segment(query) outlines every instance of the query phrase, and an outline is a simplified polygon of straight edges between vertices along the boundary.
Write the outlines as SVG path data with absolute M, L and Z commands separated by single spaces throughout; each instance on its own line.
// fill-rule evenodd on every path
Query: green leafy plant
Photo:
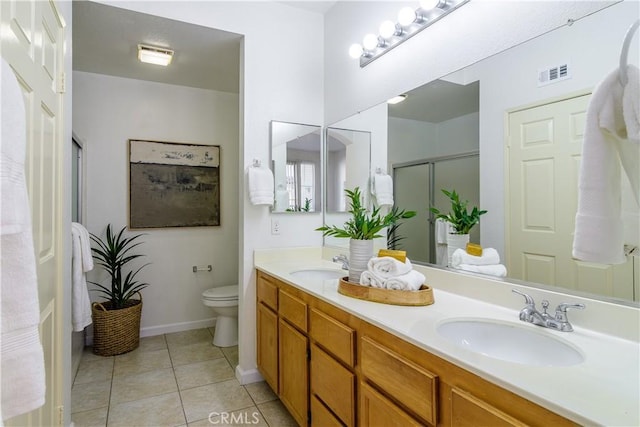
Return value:
M 389 213 L 382 215 L 379 207 L 374 208 L 370 215 L 362 204 L 361 199 L 361 193 L 359 187 L 355 187 L 353 191 L 346 188 L 345 192 L 350 202 L 350 209 L 348 212 L 353 216 L 345 223 L 343 228 L 335 226 L 324 226 L 316 229 L 316 231 L 322 231 L 324 236 L 331 236 L 341 238 L 348 238 L 358 240 L 370 240 L 383 236 L 378 234 L 381 230 L 394 224 L 400 219 L 410 218 L 416 215 L 416 211 L 410 211 L 400 210 L 396 207 L 392 208 Z
M 442 189 L 441 191 L 451 200 L 451 212 L 444 214 L 435 207 L 431 207 L 430 210 L 436 217 L 436 219 L 442 219 L 452 224 L 457 234 L 468 234 L 473 226 L 479 222 L 481 214 L 482 215 L 488 212 L 485 210 L 480 210 L 474 206 L 470 213 L 467 207 L 468 201 L 461 201 L 459 196 L 455 190 L 449 191 Z
M 129 251 L 143 243 L 138 241 L 142 234 L 134 235 L 130 237 L 124 236 L 125 226 L 117 234 L 113 232 L 110 223 L 106 229 L 106 236 L 105 240 L 91 233 L 91 240 L 98 245 L 92 248 L 93 257 L 97 262 L 109 275 L 111 279 L 111 286 L 107 287 L 95 282 L 89 282 L 98 287 L 96 291 L 102 293 L 111 303 L 108 308 L 113 310 L 127 307 L 133 295 L 148 286 L 148 283 L 141 283 L 134 278 L 148 263 L 128 272 L 123 275 L 123 268 L 130 262 L 145 255 L 137 254 L 131 254 Z
M 311 199 L 307 198 L 305 198 L 305 202 L 303 207 L 297 205 L 292 208 L 287 208 L 286 211 L 289 212 L 309 212 L 311 207 Z

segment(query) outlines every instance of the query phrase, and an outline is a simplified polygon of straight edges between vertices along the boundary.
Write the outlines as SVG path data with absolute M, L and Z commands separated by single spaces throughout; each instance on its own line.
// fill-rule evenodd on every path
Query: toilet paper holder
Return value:
M 193 273 L 195 273 L 199 271 L 206 271 L 211 272 L 212 270 L 212 264 L 211 266 L 210 264 L 205 267 L 199 267 L 194 265 L 192 268 Z

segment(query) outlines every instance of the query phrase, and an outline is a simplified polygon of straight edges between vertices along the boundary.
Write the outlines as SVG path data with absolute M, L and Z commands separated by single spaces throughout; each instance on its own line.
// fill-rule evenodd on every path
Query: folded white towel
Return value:
M 461 264 L 456 267 L 456 269 L 483 274 L 500 277 L 504 277 L 508 274 L 505 266 L 501 264 L 491 265 L 477 265 Z
M 362 285 L 378 288 L 385 288 L 385 280 L 377 276 L 372 271 L 366 270 L 362 272 L 359 283 Z
M 482 256 L 476 256 L 468 254 L 466 250 L 458 248 L 452 255 L 452 261 L 451 266 L 454 268 L 462 264 L 473 265 L 494 265 L 500 263 L 500 257 L 497 251 L 493 248 L 487 248 L 483 249 Z
M 380 206 L 392 206 L 394 202 L 393 197 L 393 184 L 392 179 L 389 175 L 383 174 L 375 174 L 372 181 L 372 194 L 375 196 L 377 205 Z
M 7 419 L 26 413 L 43 405 L 45 400 L 45 380 L 44 357 L 38 330 L 40 319 L 35 255 L 30 212 L 24 169 L 26 149 L 26 116 L 22 90 L 8 63 L 2 58 L 0 77 L 2 94 L 1 100 L 0 175 L 0 203 L 2 207 L 0 225 L 0 245 L 2 252 L 0 259 L 0 346 L 1 398 L 2 418 Z
M 378 277 L 382 279 L 404 275 L 412 270 L 412 265 L 408 257 L 404 263 L 392 257 L 374 257 L 369 260 L 367 266 L 368 270 L 374 273 Z
M 78 223 L 72 222 L 72 325 L 74 331 L 81 331 L 87 326 L 92 323 L 91 314 L 91 304 L 87 287 L 86 277 L 85 273 L 92 270 L 94 266 L 91 251 L 89 234 L 85 227 Z
M 451 231 L 451 223 L 441 218 L 437 218 L 435 222 L 435 226 L 436 242 L 438 244 L 447 244 L 448 235 Z
M 636 67 L 632 65 L 627 67 L 628 78 L 628 82 L 623 91 L 622 104 L 622 109 L 627 136 L 626 139 L 622 139 L 618 140 L 619 145 L 618 149 L 623 168 L 629 179 L 637 206 L 640 206 L 640 70 Z
M 406 274 L 400 276 L 392 277 L 388 278 L 385 283 L 385 287 L 388 289 L 397 290 L 407 290 L 416 291 L 424 284 L 425 280 L 425 276 L 421 273 L 415 270 L 412 270 Z
M 275 210 L 280 211 L 286 211 L 287 208 L 289 208 L 289 195 L 288 191 L 282 188 L 278 188 L 276 191 L 275 204 Z
M 274 201 L 274 179 L 272 171 L 268 168 L 260 167 L 248 167 L 248 184 L 250 201 L 254 205 L 273 205 Z

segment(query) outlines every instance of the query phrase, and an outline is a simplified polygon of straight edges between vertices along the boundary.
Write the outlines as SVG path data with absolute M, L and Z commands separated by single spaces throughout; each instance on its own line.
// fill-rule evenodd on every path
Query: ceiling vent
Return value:
M 538 87 L 544 86 L 564 80 L 571 78 L 569 63 L 566 62 L 559 65 L 555 65 L 550 67 L 543 68 L 538 70 Z

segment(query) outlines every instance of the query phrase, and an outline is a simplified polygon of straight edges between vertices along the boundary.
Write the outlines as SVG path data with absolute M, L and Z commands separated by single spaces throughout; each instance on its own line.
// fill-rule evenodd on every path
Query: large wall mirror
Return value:
M 305 213 L 320 212 L 322 204 L 321 173 L 321 158 L 322 138 L 320 126 L 275 121 L 271 121 L 271 164 L 274 175 L 275 195 L 275 202 L 272 212 L 277 213 Z
M 621 48 L 626 31 L 639 16 L 640 5 L 635 1 L 617 3 L 565 26 L 545 34 L 408 92 L 405 102 L 388 108 L 387 168 L 394 172 L 396 204 L 401 208 L 417 210 L 420 215 L 404 226 L 403 242 L 412 260 L 434 263 L 433 255 L 428 252 L 434 248 L 433 224 L 429 222 L 428 205 L 439 204 L 440 188 L 459 188 L 463 198 L 488 211 L 476 231 L 483 246 L 497 249 L 511 279 L 528 282 L 531 286 L 560 287 L 573 293 L 635 305 L 640 298 L 640 257 L 631 255 L 620 265 L 592 264 L 573 260 L 571 255 L 574 221 L 577 203 L 577 183 L 586 110 L 592 90 L 619 65 Z M 625 237 L 630 249 L 640 244 L 640 212 L 626 175 L 622 174 L 622 184 Z M 636 34 L 629 51 L 629 64 L 639 65 L 639 38 Z M 539 151 L 543 147 L 552 147 L 556 139 L 565 153 Z

